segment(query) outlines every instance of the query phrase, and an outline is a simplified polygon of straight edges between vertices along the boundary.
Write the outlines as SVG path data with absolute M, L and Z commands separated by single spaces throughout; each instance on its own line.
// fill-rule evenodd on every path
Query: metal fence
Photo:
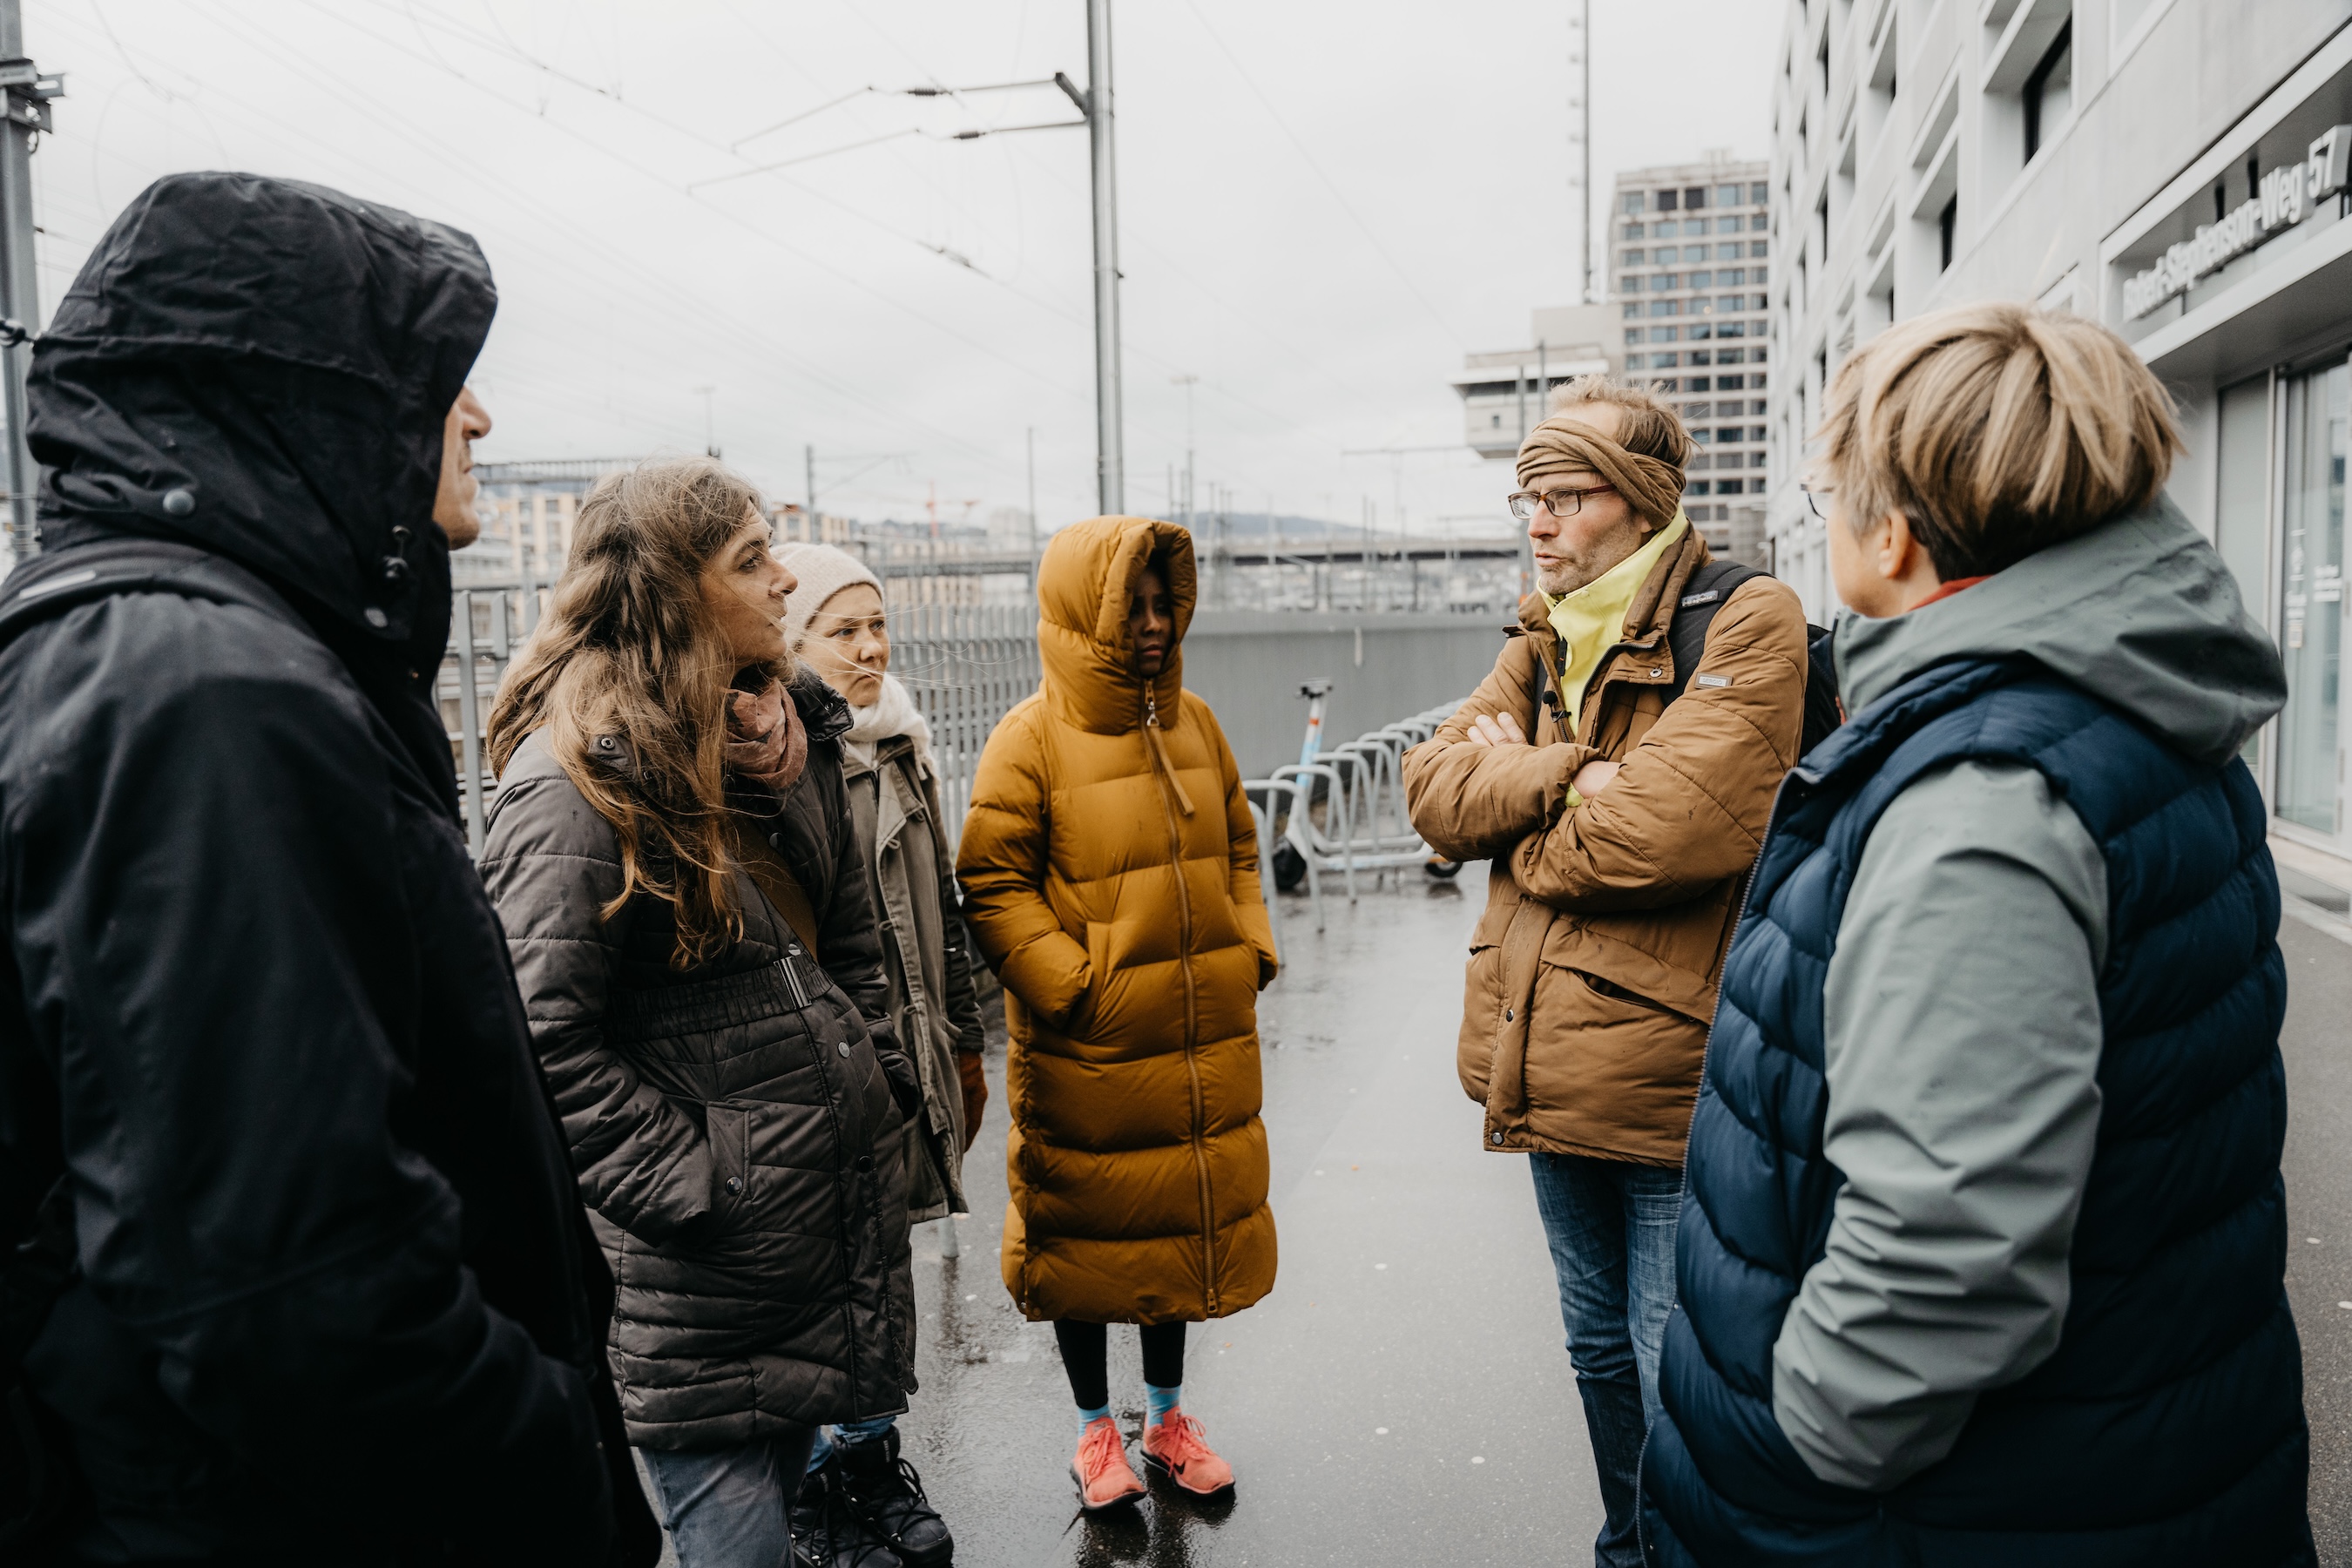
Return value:
M 901 604 L 890 616 L 893 668 L 930 725 L 950 840 L 959 837 L 981 752 L 992 730 L 1011 707 L 1036 689 L 1040 677 L 1034 605 L 907 604 L 886 585 L 886 601 Z M 487 805 L 497 782 L 488 772 L 485 727 L 497 688 L 545 609 L 547 588 L 538 584 L 488 584 L 462 587 L 454 593 L 451 642 L 440 672 L 437 693 L 460 787 L 469 848 L 478 857 L 485 845 Z
M 1037 689 L 1041 677 L 1034 605 L 907 605 L 891 612 L 892 668 L 906 686 L 931 729 L 933 752 L 940 773 L 946 830 L 950 841 L 959 838 L 982 749 L 995 727 L 1012 707 Z

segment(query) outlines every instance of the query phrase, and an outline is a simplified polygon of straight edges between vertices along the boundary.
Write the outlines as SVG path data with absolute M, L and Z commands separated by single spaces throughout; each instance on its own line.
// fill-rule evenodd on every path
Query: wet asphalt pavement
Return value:
M 2287 1288 L 2303 1341 L 2306 1413 L 2313 1436 L 2310 1513 L 2323 1566 L 2352 1565 L 2352 924 L 2320 914 L 2315 924 L 2290 919 L 2283 923 L 2280 939 L 2289 974 L 2289 1012 L 2283 1045 L 2289 1079 L 2289 1129 L 2284 1162 L 2289 1201 Z
M 1156 1484 L 1151 1499 L 1124 1517 L 1081 1519 L 1066 1470 L 1076 1440 L 1073 1407 L 1048 1326 L 1025 1324 L 1003 1289 L 996 1260 L 1004 1197 L 1001 1033 L 990 1051 L 991 1106 L 966 1173 L 975 1215 L 958 1223 L 961 1257 L 943 1259 L 935 1225 L 915 1237 L 923 1388 L 902 1424 L 907 1450 L 956 1536 L 962 1568 L 1083 1565 L 1573 1564 L 1588 1563 L 1601 1519 L 1592 1468 L 1524 1158 L 1481 1152 L 1479 1110 L 1463 1096 L 1452 1070 L 1463 952 L 1485 887 L 1475 866 L 1450 886 L 1410 877 L 1330 904 L 1329 930 L 1318 938 L 1304 900 L 1285 900 L 1286 975 L 1259 1002 L 1281 1268 L 1276 1291 L 1254 1310 L 1192 1331 L 1185 1400 L 1238 1474 L 1234 1500 L 1206 1509 Z M 2290 1079 L 2288 1288 L 2303 1334 L 2313 1439 L 2312 1515 L 2323 1564 L 2352 1566 L 2352 924 L 2324 915 L 2282 926 L 2292 990 L 2284 1046 Z M 1140 1429 L 1143 1391 L 1133 1331 L 1112 1330 L 1113 1409 L 1131 1439 Z
M 1600 1521 L 1598 1496 L 1525 1158 L 1481 1152 L 1479 1109 L 1461 1093 L 1453 1066 L 1465 940 L 1486 889 L 1476 867 L 1453 884 L 1428 884 L 1416 870 L 1348 904 L 1329 900 L 1329 929 L 1318 938 L 1304 899 L 1284 900 L 1285 974 L 1259 1002 L 1280 1268 L 1276 1290 L 1252 1310 L 1192 1331 L 1185 1402 L 1237 1473 L 1233 1502 L 1205 1509 L 1156 1483 L 1153 1497 L 1123 1518 L 1079 1519 L 1067 1468 L 1077 1438 L 1074 1409 L 1049 1326 L 1025 1324 L 1003 1287 L 996 1258 L 1004 1199 L 1002 1058 L 991 1051 L 991 1108 L 965 1170 L 974 1215 L 958 1223 L 962 1257 L 942 1260 L 934 1226 L 915 1241 L 923 1386 L 901 1428 L 933 1500 L 956 1534 L 961 1568 L 1036 1568 L 1048 1564 L 1513 1564 L 1587 1561 Z M 1140 1431 L 1144 1396 L 1134 1331 L 1112 1329 L 1113 1411 L 1131 1437 Z

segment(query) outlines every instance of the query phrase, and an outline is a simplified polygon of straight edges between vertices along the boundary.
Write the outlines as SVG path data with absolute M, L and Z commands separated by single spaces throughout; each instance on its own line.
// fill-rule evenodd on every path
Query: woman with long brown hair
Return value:
M 903 1411 L 915 1382 L 903 1125 L 921 1091 L 890 1026 L 882 952 L 842 782 L 840 740 L 851 715 L 824 682 L 792 666 L 780 620 L 794 579 L 773 554 L 758 495 L 740 476 L 699 458 L 648 463 L 600 481 L 583 503 L 572 553 L 544 620 L 503 684 L 489 722 L 490 758 L 502 777 L 481 869 L 506 930 L 529 1022 L 593 1220 L 620 1285 L 610 1340 L 630 1442 L 640 1449 L 684 1568 L 771 1567 L 788 1559 L 788 1516 L 817 1426 Z

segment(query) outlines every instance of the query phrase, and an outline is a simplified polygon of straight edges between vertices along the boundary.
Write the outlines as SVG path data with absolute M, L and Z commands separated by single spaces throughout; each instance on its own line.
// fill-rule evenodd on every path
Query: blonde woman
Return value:
M 2284 975 L 2263 802 L 2238 750 L 2284 700 L 2280 657 L 2211 546 L 2160 493 L 2179 443 L 2168 395 L 2126 343 L 2091 321 L 2003 303 L 1942 311 L 1892 327 L 1847 360 L 1831 390 L 1814 489 L 1842 600 L 1835 660 L 1849 723 L 1804 758 L 1780 795 L 1725 973 L 1688 1153 L 1678 1285 L 1643 1470 L 1652 1563 L 2294 1564 L 2313 1562 L 2297 1335 L 2284 1288 Z
M 967 1210 L 961 1188 L 961 1158 L 976 1133 L 987 1093 L 982 1065 L 984 1029 L 953 880 L 953 866 L 927 724 L 905 687 L 890 673 L 891 646 L 880 582 L 856 556 L 828 545 L 792 545 L 779 552 L 799 584 L 788 601 L 784 633 L 794 658 L 847 702 L 852 722 L 842 737 L 844 773 L 853 825 L 879 921 L 892 1022 L 921 1079 L 925 1104 L 906 1136 L 910 1224 Z M 820 1434 L 804 1502 L 812 1509 L 836 1494 L 852 1499 L 868 1539 L 914 1568 L 947 1563 L 954 1545 L 911 1465 L 902 1462 L 895 1416 L 884 1416 Z
M 891 1027 L 884 959 L 841 773 L 847 705 L 788 658 L 781 622 L 794 580 L 776 557 L 752 487 L 712 460 L 652 462 L 599 482 L 581 508 L 572 552 L 544 622 L 502 686 L 490 722 L 490 756 L 502 775 L 481 870 L 508 935 L 525 1011 L 591 1216 L 620 1285 L 610 1340 L 629 1441 L 641 1450 L 683 1568 L 775 1568 L 790 1552 L 787 1519 L 818 1427 L 902 1411 L 915 1383 L 903 1114 L 920 1109 L 919 1087 Z

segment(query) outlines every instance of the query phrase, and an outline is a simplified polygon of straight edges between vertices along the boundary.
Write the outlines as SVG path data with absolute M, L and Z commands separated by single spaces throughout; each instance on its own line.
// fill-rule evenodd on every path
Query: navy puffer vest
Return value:
M 2284 1289 L 2284 961 L 2275 942 L 2280 900 L 2258 792 L 2243 763 L 2198 764 L 2084 690 L 2023 661 L 1962 661 L 1930 668 L 1879 700 L 1806 759 L 1784 786 L 1727 968 L 1691 1138 L 1678 1243 L 1679 1304 L 1665 1331 L 1660 1418 L 1643 1457 L 1650 1561 L 1665 1564 L 2280 1564 L 2305 1560 L 2307 1454 L 2298 1342 Z M 1804 1272 L 1822 1256 L 1842 1175 L 1824 1160 L 1823 987 L 1845 900 L 1871 830 L 1890 802 L 1925 773 L 1966 758 L 2030 764 L 2074 807 L 2105 854 L 2111 904 L 2109 947 L 2098 986 L 2106 1031 L 2098 1073 L 2104 1108 L 2071 1257 L 2072 1295 L 2059 1346 L 2032 1373 L 1980 1399 L 1948 1457 L 1886 1493 L 1868 1494 L 1817 1480 L 1779 1428 L 1772 1409 L 1772 1349 Z

